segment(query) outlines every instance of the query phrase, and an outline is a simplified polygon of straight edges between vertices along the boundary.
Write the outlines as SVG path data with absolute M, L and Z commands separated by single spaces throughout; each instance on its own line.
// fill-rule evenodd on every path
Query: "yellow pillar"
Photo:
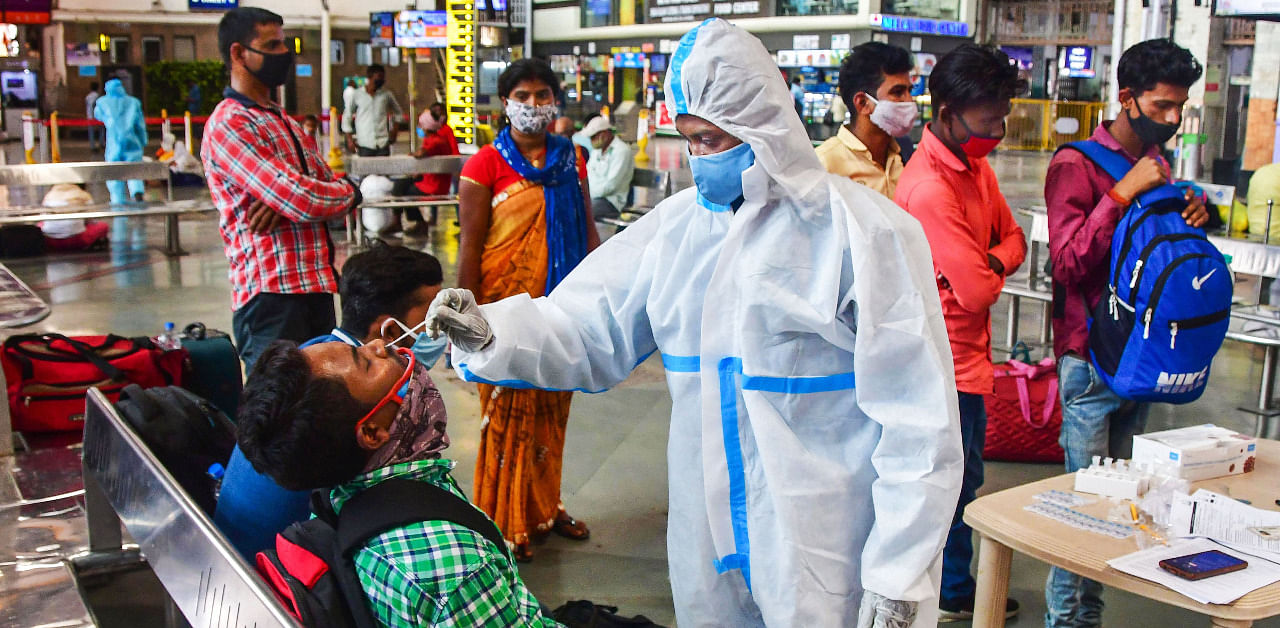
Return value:
M 60 149 L 58 133 L 58 114 L 56 111 L 50 114 L 50 146 L 51 150 L 50 154 L 52 163 L 60 163 Z
M 193 138 L 192 117 L 190 111 L 186 111 L 184 114 L 185 138 L 185 142 L 187 149 L 191 154 L 195 155 L 195 148 L 193 144 Z
M 329 130 L 330 148 L 328 160 L 328 165 L 336 172 L 345 172 L 345 165 L 342 158 L 342 153 L 339 147 L 338 136 L 338 125 L 339 123 L 337 106 L 331 106 L 329 109 Z

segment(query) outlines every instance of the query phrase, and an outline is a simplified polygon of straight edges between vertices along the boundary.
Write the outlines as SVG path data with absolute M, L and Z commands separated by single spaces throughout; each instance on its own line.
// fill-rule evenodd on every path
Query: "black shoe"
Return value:
M 967 621 L 973 618 L 975 602 L 973 596 L 962 600 L 954 601 L 940 600 L 938 623 L 947 623 L 959 621 Z M 1017 615 L 1020 609 L 1019 603 L 1011 598 L 1007 598 L 1005 608 L 1005 619 L 1009 619 Z

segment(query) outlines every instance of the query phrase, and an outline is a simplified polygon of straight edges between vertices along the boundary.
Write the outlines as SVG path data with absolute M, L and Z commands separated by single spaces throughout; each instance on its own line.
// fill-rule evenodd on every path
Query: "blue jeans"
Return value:
M 1090 363 L 1073 354 L 1062 357 L 1058 364 L 1059 386 L 1063 420 L 1060 443 L 1066 454 L 1066 471 L 1071 472 L 1090 466 L 1092 456 L 1130 458 L 1132 448 L 1132 437 L 1145 429 L 1150 404 L 1125 400 L 1109 389 Z M 1045 627 L 1050 628 L 1066 627 L 1079 628 L 1100 626 L 1103 606 L 1101 584 L 1053 566 L 1046 582 L 1046 606 Z
M 975 581 L 970 572 L 973 555 L 972 529 L 961 520 L 964 508 L 976 498 L 976 492 L 984 482 L 983 453 L 987 418 L 983 395 L 959 392 L 958 396 L 964 465 L 964 472 L 960 494 L 943 552 L 943 565 L 941 583 L 941 599 L 950 605 L 973 597 L 975 593 Z

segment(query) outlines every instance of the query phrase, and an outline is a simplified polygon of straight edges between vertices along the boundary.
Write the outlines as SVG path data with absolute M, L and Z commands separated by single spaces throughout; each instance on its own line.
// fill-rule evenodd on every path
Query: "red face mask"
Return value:
M 414 371 L 415 359 L 412 350 L 398 347 L 393 349 L 407 361 L 407 366 L 404 373 L 391 388 L 385 396 L 365 415 L 357 422 L 356 427 L 357 432 L 364 423 L 371 418 L 388 403 L 393 402 L 399 405 L 403 403 L 410 379 Z
M 968 134 L 968 138 L 963 142 L 958 142 L 963 152 L 970 157 L 978 158 L 986 156 L 995 149 L 998 144 L 1002 141 L 1005 135 L 1005 124 L 1002 120 L 1002 130 L 999 136 L 982 136 L 975 133 L 970 129 L 962 116 L 956 115 Z

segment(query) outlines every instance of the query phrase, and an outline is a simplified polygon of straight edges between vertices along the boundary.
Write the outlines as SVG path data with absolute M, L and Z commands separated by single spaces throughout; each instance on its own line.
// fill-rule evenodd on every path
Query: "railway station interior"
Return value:
M 0 357 L 8 400 L 0 414 L 0 626 L 638 626 L 1151 626 L 1280 627 L 1280 305 L 1280 118 L 1280 12 L 1266 0 L 418 0 L 416 4 L 255 0 L 28 0 L 0 2 Z

